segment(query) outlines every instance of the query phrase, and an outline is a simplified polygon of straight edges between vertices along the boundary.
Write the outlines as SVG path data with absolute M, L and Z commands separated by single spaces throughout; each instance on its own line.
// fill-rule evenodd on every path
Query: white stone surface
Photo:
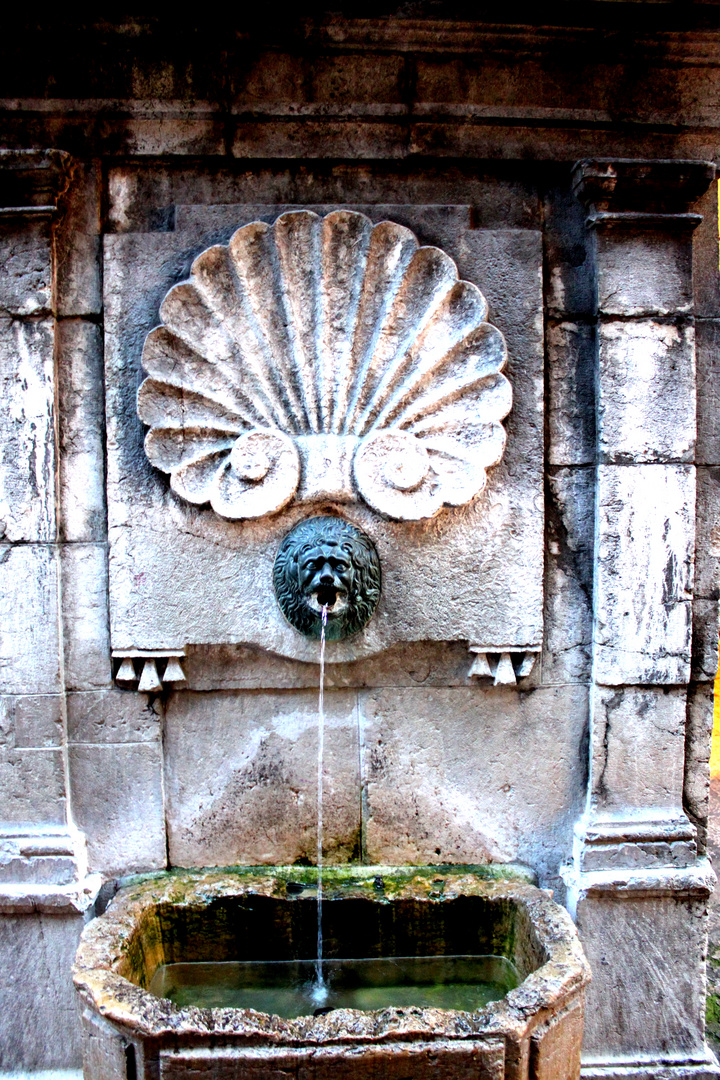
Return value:
M 14 744 L 16 748 L 51 748 L 60 746 L 62 739 L 62 700 L 59 694 L 53 695 L 19 695 L 7 699 L 7 706 L 14 711 Z
M 657 808 L 658 814 L 666 816 L 682 812 L 685 734 L 686 690 L 674 687 L 595 687 L 591 691 L 591 799 L 594 807 L 611 811 L 623 809 L 628 812 Z
M 158 702 L 150 704 L 145 696 L 112 688 L 111 690 L 67 693 L 67 713 L 68 735 L 70 744 L 118 744 L 159 743 L 161 736 L 162 711 Z
M 0 444 L 2 448 L 0 459 L 0 528 L 5 539 L 12 541 L 52 541 L 55 537 L 54 360 L 53 323 L 47 319 L 25 321 L 0 319 Z
M 630 219 L 624 229 L 616 225 L 606 230 L 600 228 L 597 239 L 598 305 L 604 313 L 628 316 L 641 316 L 649 314 L 670 315 L 692 311 L 692 232 L 657 229 L 641 229 Z
M 598 328 L 599 368 L 598 379 L 598 428 L 599 450 L 604 460 L 618 462 L 693 461 L 695 441 L 695 371 L 694 326 L 636 319 L 632 321 L 601 323 Z
M 695 559 L 695 596 L 705 599 L 717 599 L 720 595 L 720 470 L 716 467 L 701 467 L 697 469 L 696 529 L 697 537 Z
M 30 1072 L 60 1068 L 78 1068 L 81 1064 L 80 1028 L 75 994 L 71 978 L 71 968 L 84 920 L 81 914 L 69 915 L 0 915 L 0 963 L 4 972 L 0 984 L 0 1013 L 3 1033 L 0 1042 L 0 1070 L 26 1070 Z
M 59 485 L 61 530 L 64 541 L 103 541 L 106 536 L 106 519 L 104 477 L 104 422 L 102 332 L 97 324 L 78 319 L 65 319 L 57 325 L 59 420 Z
M 56 303 L 60 317 L 98 315 L 102 310 L 101 243 L 102 215 L 102 171 L 99 160 L 89 162 L 74 161 L 72 182 L 63 199 L 63 213 L 55 231 L 56 285 Z
M 720 465 L 720 320 L 707 318 L 696 320 L 697 411 L 697 435 L 696 458 L 698 463 L 713 465 Z
M 51 223 L 49 217 L 34 220 L 18 221 L 4 221 L 0 226 L 0 314 L 13 316 L 24 316 L 44 314 L 50 312 L 52 299 Z
M 628 466 L 602 465 L 598 467 L 595 629 L 595 679 L 607 685 L 642 683 L 686 683 L 690 669 L 690 633 L 694 546 L 695 469 L 687 465 L 646 465 Z
M 60 556 L 63 600 L 63 643 L 64 677 L 66 690 L 84 690 L 110 686 L 112 677 L 111 667 L 107 594 L 107 550 L 104 544 L 75 543 L 62 545 Z
M 285 624 L 274 601 L 270 572 L 277 544 L 307 508 L 293 506 L 264 521 L 234 524 L 175 498 L 161 474 L 149 467 L 142 446 L 143 430 L 134 413 L 143 340 L 170 285 L 187 277 L 192 257 L 207 246 L 208 227 L 193 233 L 124 235 L 106 238 L 106 339 L 112 648 L 182 648 L 188 644 L 253 642 L 282 655 L 316 661 L 318 650 Z M 482 290 L 491 297 L 492 315 L 508 341 L 508 376 L 515 390 L 515 403 L 507 423 L 510 436 L 502 463 L 490 471 L 486 490 L 467 507 L 442 511 L 432 523 L 388 522 L 360 504 L 337 503 L 339 510 L 372 537 L 383 564 L 384 599 L 364 633 L 327 649 L 330 664 L 372 655 L 401 640 L 471 640 L 517 646 L 540 644 L 542 616 L 542 454 L 543 426 L 541 250 L 536 233 L 509 230 L 491 234 L 470 230 L 456 236 L 458 265 L 469 279 L 483 265 Z M 428 606 L 425 582 L 433 581 L 433 604 Z M 234 224 L 242 224 L 242 213 L 233 209 Z M 278 214 L 268 207 L 266 216 L 271 222 Z M 139 277 L 145 284 L 141 293 L 135 288 Z
M 704 965 L 706 900 L 682 896 L 615 896 L 610 893 L 600 896 L 589 896 L 578 903 L 576 922 L 594 977 L 587 991 L 585 1022 L 584 1053 L 589 1056 L 604 1055 L 651 1054 L 661 1047 L 666 1055 L 704 1051 Z
M 57 601 L 58 593 L 57 555 L 53 546 L 41 544 L 13 545 L 0 543 L 0 693 L 37 693 L 58 692 L 60 685 Z
M 718 628 L 720 624 L 720 602 L 716 599 L 709 599 L 696 598 L 693 602 L 692 655 L 691 673 L 693 680 L 714 682 L 718 669 Z
M 595 343 L 595 326 L 577 321 L 560 322 L 547 325 L 546 336 L 548 375 L 548 462 L 553 465 L 571 465 L 595 463 L 595 411 L 594 407 Z
M 709 806 L 711 736 L 713 724 L 713 686 L 710 682 L 691 685 L 688 691 L 688 705 L 686 717 L 686 736 L 683 802 L 686 813 L 698 830 L 698 850 L 703 855 L 707 849 L 707 821 Z
M 0 821 L 20 823 L 64 823 L 66 812 L 64 771 L 61 749 L 50 740 L 50 745 L 35 731 L 28 740 L 28 725 L 25 713 L 29 706 L 24 700 L 18 710 L 16 706 L 17 698 L 3 697 L 0 702 Z M 41 744 L 29 747 L 24 744 L 28 741 Z M 44 712 L 44 702 L 38 706 Z M 43 700 L 34 698 L 35 704 Z M 47 729 L 47 723 L 40 724 Z
M 505 438 L 500 423 L 513 402 L 509 383 L 500 373 L 506 359 L 502 335 L 485 323 L 487 304 L 474 284 L 460 281 L 451 259 L 436 247 L 420 247 L 410 231 L 387 220 L 375 226 L 361 214 L 341 210 L 321 218 L 305 210 L 279 216 L 271 228 L 259 221 L 235 231 L 227 248 L 215 245 L 194 260 L 190 278 L 167 293 L 161 309 L 164 324 L 147 337 L 142 363 L 150 376 L 138 391 L 138 414 L 150 427 L 145 446 L 151 462 L 170 474 L 174 492 L 193 503 L 209 503 L 225 518 L 257 517 L 281 509 L 297 492 L 301 467 L 292 445 L 301 451 L 303 474 L 313 474 L 312 459 L 318 442 L 333 463 L 353 435 L 358 493 L 375 509 L 392 517 L 415 519 L 434 516 L 444 503 L 455 506 L 472 499 L 485 484 L 485 469 L 501 458 Z M 347 482 L 331 487 L 332 464 L 319 491 L 304 483 L 298 497 L 354 498 Z
M 90 871 L 102 873 L 106 877 L 166 867 L 165 829 L 162 780 L 162 753 L 157 742 L 112 744 L 71 744 L 69 748 L 70 783 L 73 796 L 73 818 L 88 839 L 88 862 Z
M 522 860 L 538 870 L 542 884 L 557 884 L 558 868 L 569 849 L 573 825 L 583 806 L 584 785 L 576 767 L 587 726 L 587 689 L 579 685 L 518 692 L 513 688 L 389 689 L 363 692 L 360 697 L 363 783 L 367 817 L 364 826 L 366 858 L 372 863 L 480 863 L 490 860 Z
M 593 527 L 594 523 L 595 469 L 581 468 L 553 468 L 548 473 L 547 539 L 545 605 L 545 637 L 542 655 L 542 682 L 547 685 L 588 680 L 590 671 L 592 643 Z
M 126 1055 L 127 1044 L 121 1035 L 108 1023 L 85 1007 L 82 1010 L 83 1046 L 83 1069 L 81 1080 L 127 1080 L 128 1059 Z
M 173 287 L 160 307 L 163 326 L 151 331 L 143 350 L 143 366 L 149 375 L 138 394 L 139 417 L 151 427 L 144 444 L 152 464 L 171 475 L 172 490 L 194 504 L 210 503 L 219 515 L 232 519 L 264 516 L 283 507 L 298 491 L 301 458 L 303 475 L 314 473 L 312 459 L 318 443 L 330 461 L 320 491 L 305 482 L 297 497 L 353 499 L 353 492 L 339 475 L 336 489 L 330 482 L 336 460 L 353 452 L 357 491 L 373 508 L 392 518 L 415 520 L 434 516 L 443 506 L 467 503 L 485 486 L 485 469 L 499 462 L 506 441 L 500 422 L 511 408 L 511 387 L 501 372 L 507 357 L 502 335 L 486 322 L 487 304 L 475 285 L 458 280 L 455 263 L 436 247 L 419 247 L 411 231 L 391 222 L 372 223 L 356 211 L 339 210 L 323 218 L 304 210 L 280 215 L 272 227 L 257 221 L 234 232 L 227 248 L 216 245 L 195 258 L 189 281 Z
M 302 859 L 315 862 L 317 839 L 317 693 L 297 691 L 292 694 L 277 692 L 260 695 L 244 692 L 212 695 L 190 693 L 173 695 L 168 702 L 164 739 L 169 857 L 172 865 L 187 866 L 250 864 L 290 864 Z M 359 773 L 357 702 L 355 692 L 331 691 L 325 693 L 324 859 L 333 864 L 361 858 L 361 797 Z

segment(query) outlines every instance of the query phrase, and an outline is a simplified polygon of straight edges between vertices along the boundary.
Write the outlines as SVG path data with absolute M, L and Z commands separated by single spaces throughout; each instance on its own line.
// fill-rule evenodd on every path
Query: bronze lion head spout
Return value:
M 341 518 L 322 516 L 300 522 L 282 541 L 274 563 L 274 587 L 279 606 L 292 626 L 306 636 L 320 639 L 323 607 L 327 610 L 326 639 L 341 640 L 362 630 L 372 616 L 379 600 L 381 585 L 381 572 L 379 559 L 372 541 L 359 529 Z

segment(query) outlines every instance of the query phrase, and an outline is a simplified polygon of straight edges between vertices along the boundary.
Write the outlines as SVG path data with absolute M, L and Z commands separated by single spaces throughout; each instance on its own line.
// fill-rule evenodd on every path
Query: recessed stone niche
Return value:
M 542 639 L 543 503 L 543 355 L 540 233 L 471 229 L 468 207 L 179 206 L 175 232 L 108 236 L 105 240 L 106 346 L 111 627 L 112 647 L 127 682 L 141 677 L 137 659 L 161 657 L 162 670 L 145 668 L 143 690 L 177 678 L 176 664 L 187 646 L 253 645 L 285 657 L 317 662 L 319 647 L 288 624 L 274 598 L 273 565 L 281 541 L 299 521 L 318 514 L 340 515 L 367 534 L 381 558 L 383 588 L 374 616 L 360 633 L 328 644 L 328 662 L 360 660 L 404 641 L 464 641 L 474 650 L 474 673 L 508 681 L 527 673 L 521 656 L 509 678 L 510 654 L 535 654 Z

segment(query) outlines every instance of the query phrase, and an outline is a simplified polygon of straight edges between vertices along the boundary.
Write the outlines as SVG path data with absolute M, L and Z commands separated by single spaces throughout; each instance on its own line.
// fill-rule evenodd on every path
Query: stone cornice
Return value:
M 577 162 L 573 172 L 573 189 L 579 200 L 593 209 L 596 218 L 605 220 L 616 219 L 620 216 L 641 219 L 680 214 L 706 191 L 716 174 L 715 166 L 710 162 L 697 160 L 596 159 Z
M 72 158 L 62 150 L 16 150 L 0 149 L 0 218 L 11 216 L 34 216 L 54 213 L 59 199 L 67 188 L 70 178 Z

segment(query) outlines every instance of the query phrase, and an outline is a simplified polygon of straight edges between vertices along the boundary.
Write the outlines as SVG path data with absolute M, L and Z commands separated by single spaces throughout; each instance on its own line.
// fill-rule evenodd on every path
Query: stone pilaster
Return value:
M 75 825 L 70 805 L 62 587 L 68 573 L 63 548 L 62 454 L 58 439 L 60 382 L 68 377 L 58 304 L 56 245 L 63 195 L 70 181 L 71 163 L 67 153 L 35 151 L 0 151 L 0 442 L 4 448 L 0 468 L 0 965 L 8 977 L 0 981 L 0 1012 L 5 1018 L 0 1046 L 0 1069 L 65 1067 L 79 1063 L 78 1027 L 69 968 L 84 919 L 93 902 L 100 880 L 88 876 L 85 838 Z
M 588 242 L 594 257 L 597 326 L 595 372 L 597 431 L 596 438 L 590 768 L 587 810 L 577 827 L 573 869 L 567 873 L 569 897 L 594 974 L 586 1016 L 585 1069 L 589 1076 L 654 1075 L 661 1062 L 686 1070 L 681 1075 L 716 1075 L 704 1046 L 705 909 L 714 874 L 697 852 L 697 830 L 683 809 L 686 712 L 691 674 L 696 507 L 696 385 L 692 266 L 692 233 L 702 219 L 689 208 L 713 179 L 714 167 L 700 161 L 581 161 L 574 174 L 576 196 L 587 206 Z M 639 1012 L 645 1011 L 646 1023 L 637 1024 Z

